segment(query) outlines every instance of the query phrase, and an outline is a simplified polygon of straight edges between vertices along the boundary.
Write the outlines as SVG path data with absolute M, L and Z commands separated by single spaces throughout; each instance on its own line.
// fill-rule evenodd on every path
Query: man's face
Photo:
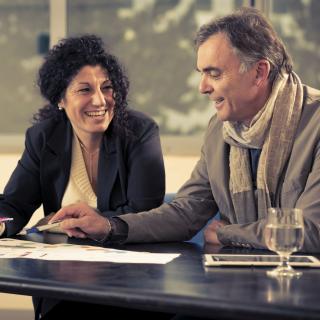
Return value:
M 224 33 L 217 33 L 206 40 L 198 49 L 197 68 L 201 74 L 201 80 L 199 86 L 199 91 L 203 94 L 207 94 L 210 100 L 214 101 L 213 105 L 216 109 L 218 118 L 223 121 L 237 121 L 246 122 L 251 120 L 254 116 L 263 106 L 259 100 L 259 94 L 260 90 L 256 83 L 257 79 L 257 67 L 255 64 L 247 71 L 239 73 L 241 62 L 231 46 L 230 41 Z

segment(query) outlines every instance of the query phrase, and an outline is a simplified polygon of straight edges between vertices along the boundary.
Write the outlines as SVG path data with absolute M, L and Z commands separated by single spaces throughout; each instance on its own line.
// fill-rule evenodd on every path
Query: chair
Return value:
M 203 233 L 207 225 L 211 223 L 212 220 L 220 220 L 220 216 L 219 211 L 214 217 L 210 219 L 204 227 L 191 239 L 186 242 L 190 242 L 198 244 L 202 246 L 204 243 L 204 235 Z M 169 193 L 165 194 L 164 202 L 167 203 L 171 202 L 174 198 L 175 197 L 175 193 Z

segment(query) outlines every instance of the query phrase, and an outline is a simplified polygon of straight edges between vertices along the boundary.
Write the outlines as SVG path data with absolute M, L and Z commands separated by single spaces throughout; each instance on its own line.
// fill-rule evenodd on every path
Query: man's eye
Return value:
M 220 76 L 220 74 L 216 72 L 209 72 L 208 75 L 213 79 L 218 79 Z

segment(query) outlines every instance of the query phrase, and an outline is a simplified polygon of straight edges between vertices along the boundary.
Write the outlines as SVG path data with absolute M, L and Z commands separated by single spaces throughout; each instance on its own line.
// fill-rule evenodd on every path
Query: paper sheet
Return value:
M 155 264 L 166 264 L 179 256 L 181 254 L 172 254 L 158 253 L 142 252 L 121 250 L 84 245 L 62 244 L 53 244 L 55 245 L 34 242 L 30 241 L 13 239 L 9 238 L 0 239 L 0 258 L 26 258 L 46 260 L 73 261 L 88 261 L 103 262 L 126 263 Z

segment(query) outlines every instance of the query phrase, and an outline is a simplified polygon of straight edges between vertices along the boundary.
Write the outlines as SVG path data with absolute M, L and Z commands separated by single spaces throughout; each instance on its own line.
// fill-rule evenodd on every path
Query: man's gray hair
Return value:
M 239 72 L 243 72 L 249 69 L 253 64 L 261 59 L 266 59 L 270 64 L 269 82 L 272 83 L 279 73 L 284 71 L 288 73 L 292 72 L 292 60 L 281 40 L 271 25 L 263 15 L 258 10 L 253 8 L 243 7 L 234 13 L 215 20 L 202 26 L 197 33 L 195 40 L 195 44 L 197 49 L 209 38 L 215 34 L 220 33 L 224 33 L 228 38 L 234 50 L 241 62 L 241 64 Z

